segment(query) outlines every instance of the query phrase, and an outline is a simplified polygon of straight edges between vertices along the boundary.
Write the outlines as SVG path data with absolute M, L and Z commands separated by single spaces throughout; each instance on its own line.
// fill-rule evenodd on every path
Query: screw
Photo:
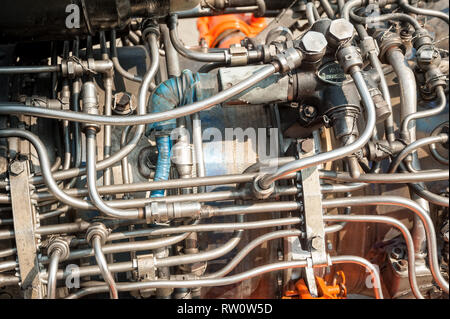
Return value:
M 321 248 L 321 244 L 322 240 L 321 237 L 316 237 L 312 238 L 311 244 L 312 248 L 316 249 L 317 250 Z
M 19 161 L 16 160 L 10 164 L 10 173 L 11 173 L 16 176 L 21 174 L 24 170 L 23 163 Z

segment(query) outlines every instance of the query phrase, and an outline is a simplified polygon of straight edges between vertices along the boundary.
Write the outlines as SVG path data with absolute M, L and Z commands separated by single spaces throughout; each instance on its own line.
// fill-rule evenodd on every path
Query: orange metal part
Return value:
M 233 44 L 239 44 L 241 40 L 247 37 L 253 37 L 263 30 L 267 25 L 266 19 L 254 17 L 253 14 L 227 14 L 229 15 L 224 15 L 209 17 L 202 17 L 197 19 L 197 25 L 200 35 L 200 39 L 204 39 L 209 47 L 227 48 Z M 230 38 L 225 36 L 230 35 Z
M 345 299 L 347 295 L 347 291 L 345 285 L 345 276 L 342 271 L 338 271 L 334 276 L 328 275 L 323 278 L 316 276 L 315 278 L 318 290 L 318 297 L 314 297 L 311 295 L 305 282 L 302 278 L 295 283 L 295 290 L 289 290 L 285 291 L 285 295 L 282 299 Z

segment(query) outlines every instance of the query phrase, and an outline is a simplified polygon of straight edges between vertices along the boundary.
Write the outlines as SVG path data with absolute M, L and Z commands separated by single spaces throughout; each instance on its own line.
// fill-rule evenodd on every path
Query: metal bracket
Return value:
M 308 285 L 311 295 L 317 295 L 317 287 L 315 281 L 313 266 L 327 264 L 328 261 L 327 256 L 325 238 L 325 232 L 323 219 L 322 200 L 321 188 L 319 176 L 319 168 L 316 166 L 303 169 L 301 172 L 301 178 L 303 194 L 304 214 L 307 247 L 311 254 L 311 258 L 308 258 L 308 267 L 305 268 L 306 281 Z M 315 133 L 313 139 L 309 139 L 302 142 L 299 152 L 301 158 L 312 156 L 319 151 L 317 146 L 319 145 L 318 135 Z
M 156 269 L 154 259 L 154 255 L 152 254 L 148 254 L 146 255 L 141 255 L 137 256 L 137 265 L 138 275 L 139 279 L 146 281 L 155 280 L 156 278 Z
M 37 255 L 38 250 L 36 245 L 38 244 L 35 232 L 36 218 L 34 207 L 30 200 L 31 196 L 30 192 L 29 177 L 29 161 L 14 160 L 10 165 L 10 188 L 13 215 L 15 236 L 21 281 L 22 288 L 25 292 L 24 297 L 27 299 L 43 299 L 43 287 L 39 278 L 39 263 Z

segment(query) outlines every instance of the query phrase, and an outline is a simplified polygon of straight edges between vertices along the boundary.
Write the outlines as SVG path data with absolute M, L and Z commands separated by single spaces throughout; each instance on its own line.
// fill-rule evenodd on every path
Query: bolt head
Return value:
M 338 44 L 349 41 L 352 39 L 354 32 L 354 28 L 352 24 L 348 21 L 345 19 L 336 19 L 331 22 L 327 34 L 330 39 L 338 45 Z
M 22 162 L 16 160 L 10 164 L 10 172 L 15 175 L 19 175 L 20 174 L 24 171 L 24 167 Z
M 313 141 L 312 139 L 307 139 L 301 142 L 301 149 L 304 153 L 308 153 L 313 151 L 314 150 L 314 146 Z
M 307 31 L 303 36 L 301 40 L 301 43 L 303 50 L 307 53 L 315 54 L 324 52 L 327 46 L 327 41 L 322 33 L 317 32 L 313 31 Z

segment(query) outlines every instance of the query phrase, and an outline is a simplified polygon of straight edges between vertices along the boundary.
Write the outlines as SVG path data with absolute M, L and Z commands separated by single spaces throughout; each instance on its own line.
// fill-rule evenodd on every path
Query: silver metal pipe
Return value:
M 102 249 L 101 239 L 98 235 L 94 235 L 92 239 L 92 245 L 95 253 L 95 257 L 103 278 L 107 284 L 109 288 L 111 299 L 118 299 L 118 293 L 114 279 L 109 269 L 104 255 Z
M 356 178 L 351 177 L 348 173 L 343 172 L 329 171 L 319 171 L 320 178 L 333 180 L 341 182 L 350 182 L 373 183 L 395 183 L 399 184 L 410 183 L 424 182 L 444 180 L 448 180 L 449 174 L 449 170 L 430 170 L 428 171 L 422 171 L 419 173 L 407 173 L 385 174 L 363 174 Z
M 59 262 L 61 255 L 61 250 L 59 249 L 55 249 L 51 255 L 48 273 L 47 295 L 48 300 L 49 299 L 55 299 L 56 297 L 56 292 L 57 278 L 56 278 Z
M 413 6 L 408 3 L 408 0 L 399 0 L 398 3 L 403 9 L 410 12 L 418 15 L 422 15 L 440 18 L 442 20 L 447 23 L 447 26 L 449 23 L 449 16 L 443 12 L 435 10 L 428 9 L 422 8 L 418 8 Z
M 87 175 L 87 182 L 89 193 L 90 199 L 97 209 L 107 216 L 115 218 L 126 219 L 136 219 L 145 217 L 142 211 L 135 209 L 124 210 L 110 207 L 103 201 L 98 192 L 96 184 L 97 180 L 97 173 L 95 165 L 96 163 L 96 153 L 97 149 L 96 140 L 96 133 L 95 129 L 87 128 L 86 131 L 86 153 Z
M 446 94 L 444 88 L 441 86 L 436 87 L 436 92 L 438 99 L 438 106 L 430 109 L 418 112 L 413 112 L 406 115 L 403 119 L 401 126 L 401 131 L 406 133 L 411 130 L 412 126 L 415 130 L 415 125 L 411 122 L 415 120 L 440 114 L 445 109 L 446 105 Z M 415 140 L 415 136 L 410 138 L 413 142 Z
M 48 65 L 46 66 L 4 66 L 0 67 L 0 75 L 9 74 L 20 74 L 43 73 L 47 73 L 60 72 L 61 70 L 60 65 Z
M 436 282 L 447 294 L 449 289 L 449 284 L 443 277 L 440 271 L 440 266 L 439 266 L 436 235 L 433 222 L 427 211 L 416 202 L 406 198 L 395 196 L 365 196 L 363 197 L 357 197 L 333 199 L 329 199 L 323 200 L 324 207 L 336 207 L 359 206 L 399 206 L 407 209 L 414 213 L 414 216 L 418 217 L 422 223 L 425 231 L 428 250 L 428 256 L 431 272 Z
M 415 141 L 407 146 L 398 154 L 396 156 L 392 161 L 388 169 L 388 173 L 395 173 L 402 160 L 406 157 L 412 152 L 424 146 L 429 145 L 435 143 L 444 143 L 448 141 L 448 134 L 444 133 L 435 136 L 431 136 L 420 139 Z
M 227 56 L 225 53 L 225 51 L 216 53 L 208 53 L 193 51 L 186 48 L 180 41 L 178 37 L 177 30 L 177 26 L 178 20 L 177 15 L 171 15 L 167 24 L 169 31 L 170 37 L 172 44 L 179 54 L 188 59 L 203 62 L 227 62 Z
M 241 249 L 237 255 L 223 268 L 213 273 L 206 275 L 202 277 L 203 279 L 218 278 L 223 277 L 230 273 L 253 249 L 266 242 L 271 240 L 288 237 L 298 236 L 302 236 L 302 231 L 295 229 L 290 229 L 286 230 L 283 230 L 272 232 L 262 235 L 248 243 L 245 247 Z
M 179 288 L 202 287 L 209 287 L 229 285 L 233 284 L 255 277 L 260 276 L 269 272 L 292 268 L 302 268 L 307 266 L 306 260 L 294 261 L 279 262 L 257 267 L 239 274 L 234 275 L 222 278 L 211 279 L 158 281 L 131 283 L 119 283 L 117 287 L 119 291 L 129 291 L 141 289 L 160 288 Z M 331 263 L 336 264 L 355 263 L 367 269 L 372 277 L 375 297 L 379 299 L 383 299 L 380 276 L 378 269 L 372 264 L 364 258 L 353 256 L 340 256 L 336 257 L 331 257 Z M 69 299 L 76 299 L 94 293 L 108 292 L 107 286 L 96 286 L 82 289 L 66 298 Z M 329 265 L 318 265 L 314 267 L 324 267 Z
M 407 247 L 408 255 L 408 276 L 411 288 L 413 293 L 417 299 L 424 299 L 417 284 L 415 268 L 415 256 L 414 245 L 413 240 L 409 231 L 407 227 L 395 218 L 385 216 L 343 215 L 324 215 L 323 217 L 324 221 L 352 222 L 367 223 L 365 222 L 374 223 L 383 223 L 388 224 L 397 228 L 402 234 L 404 238 Z M 322 207 L 327 208 L 326 204 Z
M 47 118 L 60 119 L 90 124 L 123 126 L 132 125 L 141 125 L 164 121 L 192 114 L 204 110 L 221 103 L 250 88 L 257 83 L 269 77 L 277 71 L 277 67 L 271 64 L 267 64 L 247 78 L 235 85 L 222 91 L 215 95 L 204 100 L 163 112 L 140 115 L 133 115 L 125 117 L 121 116 L 111 116 L 95 115 L 66 111 L 48 109 L 44 109 L 37 107 L 27 107 L 22 104 L 12 103 L 0 103 L 0 114 L 20 114 Z M 109 158 L 109 165 L 116 163 Z
M 192 114 L 192 123 L 193 141 L 195 154 L 196 164 L 196 172 L 198 177 L 202 177 L 206 176 L 206 171 L 205 166 L 203 149 L 202 132 L 201 122 L 200 118 L 199 113 Z M 205 192 L 205 187 L 199 187 L 199 192 Z

